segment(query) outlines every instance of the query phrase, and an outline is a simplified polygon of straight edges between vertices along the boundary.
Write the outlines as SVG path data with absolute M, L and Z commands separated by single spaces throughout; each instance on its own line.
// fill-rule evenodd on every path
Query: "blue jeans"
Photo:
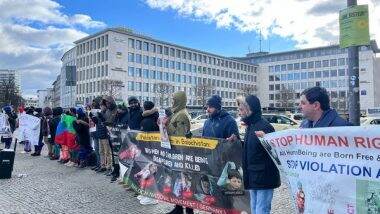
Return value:
M 258 214 L 270 214 L 271 208 L 271 204 L 273 196 L 273 189 L 268 189 L 266 190 L 250 190 L 249 189 L 251 202 L 250 201 L 251 207 L 251 213 Z

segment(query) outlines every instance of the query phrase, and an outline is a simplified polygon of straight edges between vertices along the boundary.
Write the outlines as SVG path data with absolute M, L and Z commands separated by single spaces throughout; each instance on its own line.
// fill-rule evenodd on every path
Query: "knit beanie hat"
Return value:
M 221 97 L 217 95 L 212 95 L 214 96 L 211 96 L 207 102 L 207 105 L 210 107 L 214 108 L 218 110 L 221 110 L 222 104 L 222 99 Z

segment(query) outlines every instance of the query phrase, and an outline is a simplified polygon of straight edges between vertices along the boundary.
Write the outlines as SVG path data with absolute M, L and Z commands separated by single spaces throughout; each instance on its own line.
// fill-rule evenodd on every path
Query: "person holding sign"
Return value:
M 237 124 L 233 117 L 221 107 L 222 102 L 222 98 L 217 95 L 213 95 L 207 102 L 207 113 L 209 114 L 209 118 L 205 121 L 202 133 L 202 137 L 206 137 L 221 138 L 231 141 L 237 140 L 239 133 Z
M 243 178 L 245 189 L 249 190 L 251 199 L 251 213 L 258 214 L 269 214 L 271 210 L 271 204 L 273 197 L 273 193 L 274 189 L 279 187 L 281 184 L 279 171 L 275 164 L 260 142 L 259 138 L 256 135 L 257 130 L 266 133 L 270 133 L 275 131 L 273 127 L 269 122 L 262 118 L 262 114 L 260 101 L 255 95 L 250 95 L 245 98 L 241 97 L 237 98 L 237 102 L 240 116 L 242 117 L 242 121 L 247 125 L 246 132 L 244 139 L 244 146 L 242 158 L 243 170 Z
M 301 123 L 300 128 L 311 128 L 323 127 L 346 126 L 351 126 L 351 124 L 339 116 L 336 110 L 330 108 L 330 100 L 326 89 L 318 86 L 314 86 L 316 87 L 309 88 L 303 91 L 301 95 L 299 107 L 302 113 L 306 119 Z
M 168 122 L 168 135 L 171 136 L 189 136 L 190 134 L 190 117 L 188 113 L 186 108 L 187 98 L 186 93 L 182 91 L 180 91 L 173 94 L 173 105 L 172 110 L 171 108 L 173 114 L 167 122 Z M 178 205 L 176 205 L 174 209 L 167 214 L 182 214 L 183 212 L 183 207 Z M 189 214 L 193 214 L 193 209 L 189 208 L 186 208 L 186 213 Z

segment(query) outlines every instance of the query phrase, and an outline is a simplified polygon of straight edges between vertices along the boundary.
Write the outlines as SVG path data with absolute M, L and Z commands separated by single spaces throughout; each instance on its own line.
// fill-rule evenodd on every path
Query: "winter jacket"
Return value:
M 168 135 L 181 136 L 185 136 L 190 130 L 190 116 L 187 111 L 186 108 L 186 104 L 187 100 L 185 92 L 180 91 L 180 92 L 175 93 L 173 97 L 173 106 L 172 110 L 173 114 L 170 119 L 170 121 L 168 127 Z
M 96 133 L 95 135 L 97 139 L 108 139 L 108 132 L 107 128 L 105 124 L 105 120 L 104 116 L 105 112 L 99 112 L 95 115 L 92 115 L 92 120 L 96 125 Z
M 141 122 L 143 118 L 142 119 L 142 114 L 143 112 L 141 106 L 134 108 L 129 107 L 129 121 L 128 119 L 129 124 L 128 124 L 130 129 L 133 130 L 141 130 Z
M 86 125 L 81 123 L 77 123 L 77 121 L 73 121 L 73 127 L 77 134 L 76 135 L 76 141 L 78 145 L 87 147 L 91 144 L 90 140 L 89 125 Z M 88 118 L 82 118 L 81 120 L 87 123 L 89 123 L 89 122 Z
M 116 114 L 115 125 L 120 128 L 123 129 L 128 129 L 128 127 L 129 113 L 127 112 L 123 112 L 125 113 L 118 113 Z
M 46 137 L 50 134 L 51 135 L 50 131 L 49 122 L 52 118 L 51 116 L 44 116 L 43 115 L 41 124 L 42 126 L 42 135 Z
M 117 112 L 117 108 L 116 104 L 114 100 L 111 96 L 107 96 L 105 99 L 106 101 L 110 103 L 110 107 L 107 107 L 107 109 L 103 116 L 104 116 L 104 122 L 106 126 L 111 126 L 115 125 L 115 121 Z
M 51 135 L 50 141 L 51 139 L 50 143 L 52 144 L 56 143 L 54 141 L 56 135 L 56 131 L 59 123 L 61 119 L 61 116 L 60 115 L 56 115 L 58 116 L 54 116 L 50 121 L 49 119 L 50 136 Z
M 313 121 L 307 120 L 307 119 L 302 122 L 300 126 L 300 128 L 310 128 L 327 127 L 346 126 L 352 126 L 352 124 L 340 117 L 336 111 L 337 110 L 331 109 L 324 111 L 320 119 L 316 122 L 314 126 L 313 125 Z
M 246 132 L 244 139 L 244 146 L 242 159 L 244 175 L 243 176 L 244 181 L 245 189 L 255 190 L 270 189 L 278 188 L 281 184 L 279 171 L 275 164 L 260 142 L 258 138 L 255 133 L 255 131 L 262 131 L 266 133 L 270 133 L 275 131 L 273 127 L 269 122 L 262 118 L 261 106 L 258 98 L 251 95 L 246 98 L 246 101 L 251 110 L 252 114 L 244 119 L 243 117 L 243 121 L 247 125 Z
M 223 109 L 219 111 L 214 113 L 215 114 L 210 115 L 210 118 L 206 120 L 203 127 L 202 136 L 205 137 L 221 138 L 225 139 L 229 137 L 233 134 L 235 134 L 235 136 L 239 137 L 239 133 L 237 124 L 234 118 L 227 113 L 224 109 Z
M 159 116 L 158 109 L 154 108 L 155 109 L 144 111 L 142 115 L 143 117 L 142 121 L 141 122 L 141 130 L 144 131 L 148 132 L 159 131 L 159 126 L 157 125 L 157 121 Z

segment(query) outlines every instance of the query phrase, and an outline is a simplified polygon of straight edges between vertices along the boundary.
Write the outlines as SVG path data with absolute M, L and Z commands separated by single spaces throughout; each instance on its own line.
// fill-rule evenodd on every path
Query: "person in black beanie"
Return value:
M 142 113 L 143 111 L 137 98 L 133 96 L 132 96 L 128 98 L 129 110 L 129 126 L 131 130 L 141 130 Z
M 153 102 L 149 101 L 145 101 L 143 105 L 144 109 L 142 116 L 143 118 L 141 122 L 141 130 L 144 131 L 150 132 L 151 131 L 159 131 L 159 126 L 157 125 L 157 121 L 159 116 L 158 109 L 153 107 L 155 106 Z
M 222 98 L 217 95 L 213 95 L 207 102 L 207 112 L 209 115 L 209 119 L 206 120 L 203 127 L 202 136 L 205 137 L 222 138 L 231 141 L 237 140 L 239 137 L 239 133 L 237 124 L 234 118 L 227 112 L 222 108 Z

